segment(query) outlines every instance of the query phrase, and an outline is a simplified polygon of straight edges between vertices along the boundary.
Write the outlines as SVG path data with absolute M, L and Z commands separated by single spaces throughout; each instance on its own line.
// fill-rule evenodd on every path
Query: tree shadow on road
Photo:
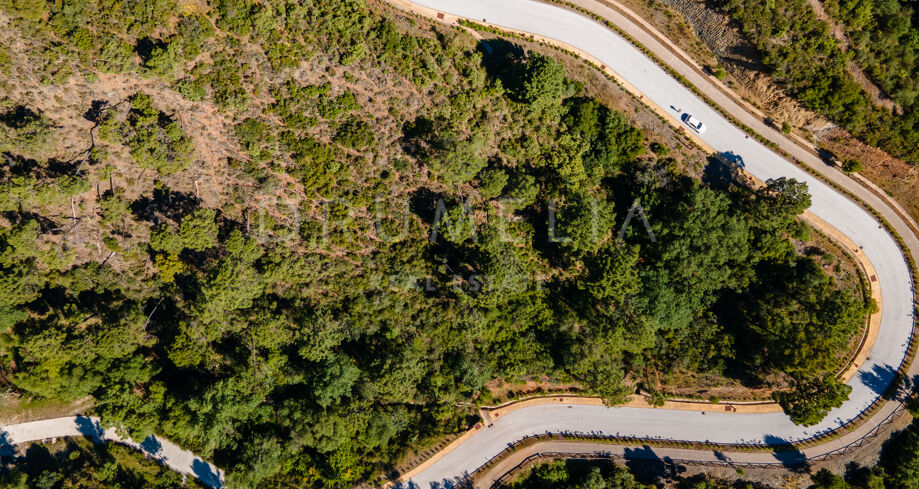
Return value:
M 162 450 L 162 444 L 155 436 L 151 435 L 144 439 L 140 444 L 140 445 L 145 452 L 156 459 L 160 459 L 162 456 L 161 452 Z
M 912 382 L 908 382 L 909 379 L 905 379 L 899 378 L 897 372 L 893 367 L 886 365 L 874 365 L 870 371 L 858 371 L 859 381 L 869 387 L 876 394 L 881 396 L 887 400 L 891 400 L 899 398 L 903 394 L 908 394 L 911 386 Z
M 473 484 L 467 473 L 465 476 L 448 479 L 444 479 L 441 481 L 431 482 L 429 488 L 423 488 L 415 484 L 410 482 L 406 488 L 419 489 L 473 489 Z
M 684 472 L 687 468 L 675 462 L 669 457 L 660 457 L 649 445 L 645 445 L 639 448 L 625 448 L 624 453 L 625 463 L 629 470 L 641 480 L 653 480 L 673 478 Z
M 0 431 L 0 458 L 7 457 L 13 457 L 16 453 L 16 449 L 11 437 L 6 431 Z
M 84 436 L 90 438 L 94 441 L 99 441 L 103 435 L 104 431 L 98 421 L 96 421 L 91 418 L 84 416 L 77 416 L 74 421 L 79 432 Z
M 723 152 L 708 157 L 702 176 L 703 183 L 712 188 L 717 189 L 726 190 L 735 187 L 742 190 L 749 191 L 755 187 L 755 183 L 752 177 L 744 171 L 745 163 L 742 157 L 732 152 Z
M 769 445 L 773 452 L 773 457 L 788 469 L 797 472 L 807 472 L 809 465 L 806 456 L 793 445 L 784 439 L 773 435 L 765 435 L 764 439 L 767 445 Z
M 192 470 L 196 478 L 198 478 L 201 482 L 214 489 L 219 489 L 223 488 L 221 478 L 211 465 L 196 457 L 192 464 Z

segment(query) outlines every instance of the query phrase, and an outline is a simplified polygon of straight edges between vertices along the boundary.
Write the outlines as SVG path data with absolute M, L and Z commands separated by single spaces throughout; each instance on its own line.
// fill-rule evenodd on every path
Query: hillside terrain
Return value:
M 0 378 L 13 397 L 84 406 L 138 440 L 155 431 L 226 469 L 231 487 L 349 487 L 378 478 L 414 449 L 467 427 L 477 404 L 490 404 L 501 381 L 573 386 L 615 404 L 640 387 L 663 402 L 661 375 L 700 375 L 715 383 L 772 391 L 795 422 L 812 426 L 846 398 L 849 388 L 834 378 L 874 306 L 855 267 L 796 217 L 811 204 L 805 184 L 780 178 L 755 189 L 727 167 L 687 143 L 637 102 L 547 49 L 494 37 L 482 44 L 469 33 L 406 17 L 377 2 L 193 1 L 114 2 L 107 0 L 60 2 L 1 0 L 0 26 L 0 153 Z
M 915 77 L 919 30 L 915 5 L 909 2 L 845 2 L 813 0 L 741 3 L 688 0 L 641 1 L 625 0 L 625 4 L 642 15 L 745 99 L 767 113 L 775 127 L 798 135 L 818 146 L 877 185 L 900 203 L 915 220 L 919 215 L 919 201 L 915 197 L 919 184 L 915 157 L 909 154 L 916 151 L 915 130 Z

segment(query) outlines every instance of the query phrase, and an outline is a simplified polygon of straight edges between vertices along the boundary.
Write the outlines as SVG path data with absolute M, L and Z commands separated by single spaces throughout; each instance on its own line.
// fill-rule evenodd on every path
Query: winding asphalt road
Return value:
M 486 429 L 481 430 L 411 479 L 411 483 L 425 489 L 472 472 L 524 436 L 553 432 L 576 432 L 702 442 L 776 444 L 805 440 L 834 429 L 855 418 L 874 403 L 891 382 L 905 357 L 913 325 L 913 293 L 908 264 L 895 241 L 865 209 L 742 132 L 624 39 L 607 28 L 578 13 L 532 0 L 412 0 L 414 4 L 451 14 L 560 41 L 593 56 L 641 91 L 646 100 L 669 111 L 674 119 L 686 112 L 705 122 L 708 130 L 700 137 L 715 150 L 744 166 L 745 170 L 761 180 L 787 176 L 807 183 L 812 197 L 811 212 L 855 241 L 876 269 L 881 291 L 882 315 L 880 332 L 870 355 L 848 383 L 853 389 L 848 402 L 834 411 L 819 425 L 807 428 L 794 425 L 783 413 L 745 414 L 617 407 L 613 408 L 566 404 L 534 406 L 511 412 Z M 848 436 L 803 451 L 809 458 L 833 450 L 871 427 L 896 407 L 889 402 L 870 421 Z M 751 460 L 776 461 L 778 457 L 769 453 L 758 452 L 744 457 Z M 701 460 L 713 456 L 710 452 L 697 454 Z
M 783 413 L 746 414 L 571 405 L 547 405 L 530 407 L 511 412 L 475 434 L 410 480 L 411 484 L 425 489 L 467 475 L 501 452 L 509 444 L 529 435 L 551 432 L 579 432 L 678 440 L 771 445 L 802 440 L 831 430 L 856 417 L 871 405 L 889 385 L 906 354 L 913 323 L 913 294 L 908 267 L 896 243 L 866 211 L 809 174 L 746 135 L 713 110 L 626 41 L 599 24 L 574 12 L 531 0 L 415 0 L 416 5 L 558 40 L 591 54 L 643 93 L 646 100 L 679 116 L 672 107 L 695 116 L 708 126 L 702 138 L 708 145 L 742 163 L 747 171 L 762 180 L 784 176 L 807 182 L 812 196 L 812 212 L 856 242 L 876 269 L 883 303 L 881 329 L 870 356 L 849 383 L 853 388 L 849 401 L 814 428 L 795 427 Z M 222 473 L 206 461 L 168 442 L 151 437 L 139 444 L 125 440 L 112 430 L 101 430 L 96 419 L 77 416 L 0 427 L 0 445 L 22 443 L 55 437 L 89 435 L 99 439 L 124 443 L 144 451 L 179 472 L 196 477 L 214 488 L 222 486 Z M 889 402 L 869 420 L 846 436 L 803 450 L 802 456 L 811 457 L 826 453 L 869 431 L 897 407 Z M 868 193 L 858 195 L 882 213 L 906 239 L 912 250 L 919 250 L 916 238 L 886 204 Z M 782 456 L 761 452 L 731 454 L 736 461 L 775 461 Z M 719 454 L 681 449 L 680 459 L 715 460 Z M 645 456 L 669 456 L 673 449 L 644 448 Z M 914 364 L 911 375 L 919 368 Z

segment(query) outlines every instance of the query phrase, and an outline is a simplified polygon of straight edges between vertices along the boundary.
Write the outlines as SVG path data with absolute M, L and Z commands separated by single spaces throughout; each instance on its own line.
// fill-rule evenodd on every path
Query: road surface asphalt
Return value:
M 195 477 L 211 487 L 218 489 L 222 487 L 223 473 L 213 465 L 192 453 L 183 449 L 168 441 L 151 436 L 139 443 L 134 442 L 127 438 L 120 436 L 114 428 L 102 429 L 98 419 L 94 417 L 79 416 L 49 419 L 0 427 L 0 452 L 2 454 L 2 447 L 17 444 L 54 438 L 87 436 L 99 441 L 111 441 L 121 443 L 139 450 L 182 474 Z
M 908 265 L 895 241 L 868 212 L 821 181 L 758 142 L 733 125 L 623 38 L 592 20 L 569 10 L 531 0 L 412 0 L 416 4 L 443 12 L 558 40 L 592 55 L 643 93 L 645 99 L 665 109 L 677 121 L 686 112 L 705 123 L 707 131 L 699 136 L 709 145 L 761 180 L 787 176 L 807 183 L 812 199 L 811 211 L 857 243 L 877 270 L 883 306 L 880 332 L 870 356 L 848 383 L 853 389 L 848 402 L 836 409 L 820 424 L 807 428 L 794 425 L 783 413 L 746 414 L 631 408 L 611 408 L 577 405 L 545 405 L 526 408 L 508 414 L 438 460 L 410 481 L 422 488 L 472 472 L 512 443 L 528 435 L 550 432 L 575 432 L 691 441 L 729 443 L 750 443 L 774 445 L 803 440 L 830 431 L 855 418 L 872 404 L 888 386 L 905 357 L 912 329 L 913 294 Z M 805 451 L 807 456 L 814 456 L 841 445 L 844 439 Z M 757 452 L 762 461 L 780 461 L 781 455 Z M 888 409 L 880 412 L 874 419 L 881 417 Z
M 880 332 L 869 358 L 849 382 L 853 389 L 848 402 L 831 413 L 824 422 L 809 429 L 793 425 L 783 413 L 746 414 L 574 405 L 542 405 L 517 410 L 495 421 L 491 427 L 479 431 L 411 480 L 411 484 L 425 489 L 472 472 L 514 442 L 528 435 L 550 432 L 575 432 L 676 440 L 733 443 L 779 444 L 807 439 L 833 429 L 856 417 L 872 404 L 889 385 L 906 354 L 912 328 L 912 287 L 907 263 L 892 237 L 860 206 L 743 133 L 621 37 L 584 16 L 565 9 L 530 0 L 416 0 L 416 4 L 449 13 L 562 41 L 595 57 L 641 91 L 647 100 L 669 111 L 675 121 L 685 112 L 704 122 L 708 129 L 701 137 L 708 145 L 744 166 L 745 170 L 762 180 L 784 176 L 807 182 L 812 198 L 812 212 L 856 242 L 875 267 L 880 285 L 883 306 Z M 53 419 L 2 427 L 0 443 L 22 443 L 54 437 L 89 435 L 106 440 L 124 442 L 113 430 L 100 430 L 96 418 L 78 417 Z M 182 473 L 197 477 L 213 487 L 220 487 L 223 474 L 206 461 L 166 441 L 150 437 L 141 444 L 129 443 Z M 895 408 L 889 403 L 869 421 L 849 435 L 802 451 L 806 457 L 828 452 L 864 432 Z M 758 452 L 737 455 L 749 461 L 783 461 L 784 455 Z M 701 461 L 718 456 L 712 452 L 685 451 Z M 645 456 L 654 456 L 656 449 L 644 447 Z

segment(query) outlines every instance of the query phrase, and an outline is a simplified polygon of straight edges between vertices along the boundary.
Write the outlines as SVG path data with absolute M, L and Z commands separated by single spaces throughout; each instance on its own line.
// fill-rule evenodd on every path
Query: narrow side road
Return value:
M 424 489 L 469 474 L 523 437 L 546 433 L 576 433 L 722 443 L 741 443 L 771 446 L 809 439 L 832 431 L 859 416 L 887 389 L 905 358 L 914 325 L 913 287 L 908 263 L 894 240 L 870 213 L 823 182 L 746 135 L 621 37 L 589 18 L 569 10 L 531 0 L 417 0 L 412 6 L 435 18 L 438 12 L 527 33 L 590 55 L 641 95 L 644 101 L 680 126 L 679 113 L 690 113 L 709 127 L 701 139 L 715 152 L 724 154 L 760 180 L 787 176 L 807 183 L 812 195 L 812 213 L 849 238 L 875 267 L 884 306 L 878 335 L 870 354 L 848 382 L 853 388 L 850 400 L 817 426 L 806 428 L 793 425 L 783 413 L 733 413 L 568 404 L 539 405 L 517 410 L 464 437 L 464 441 L 411 478 L 411 483 Z M 712 82 L 653 38 L 640 36 L 641 27 L 620 14 L 616 25 L 637 29 L 633 36 L 693 83 L 730 114 L 779 145 L 784 150 L 838 186 L 855 195 L 879 212 L 904 239 L 914 258 L 919 258 L 919 241 L 899 214 L 883 199 L 822 162 L 816 156 L 761 121 L 720 90 L 709 92 Z M 101 440 L 123 443 L 140 450 L 181 473 L 192 476 L 214 488 L 223 487 L 223 474 L 215 466 L 165 440 L 151 437 L 139 444 L 119 436 L 114 430 L 102 430 L 96 418 L 73 416 L 0 427 L 0 446 L 67 436 L 89 436 Z M 850 432 L 831 441 L 804 449 L 794 455 L 803 460 L 828 454 L 868 434 L 899 412 L 899 402 L 886 402 L 871 418 Z M 786 463 L 788 454 L 757 451 L 729 455 L 746 463 Z M 701 450 L 682 450 L 681 460 L 721 460 L 725 454 Z M 642 455 L 668 457 L 668 450 L 641 446 Z M 908 371 L 911 377 L 919 375 L 919 361 Z M 405 6 L 405 0 L 392 0 Z
M 205 484 L 215 489 L 222 489 L 224 474 L 217 467 L 194 454 L 181 448 L 167 440 L 152 435 L 139 444 L 121 436 L 113 429 L 102 429 L 98 418 L 92 417 L 78 416 L 49 419 L 0 427 L 0 453 L 6 453 L 14 445 L 47 440 L 53 438 L 86 436 L 101 442 L 116 442 L 132 447 L 184 475 L 195 477 Z

